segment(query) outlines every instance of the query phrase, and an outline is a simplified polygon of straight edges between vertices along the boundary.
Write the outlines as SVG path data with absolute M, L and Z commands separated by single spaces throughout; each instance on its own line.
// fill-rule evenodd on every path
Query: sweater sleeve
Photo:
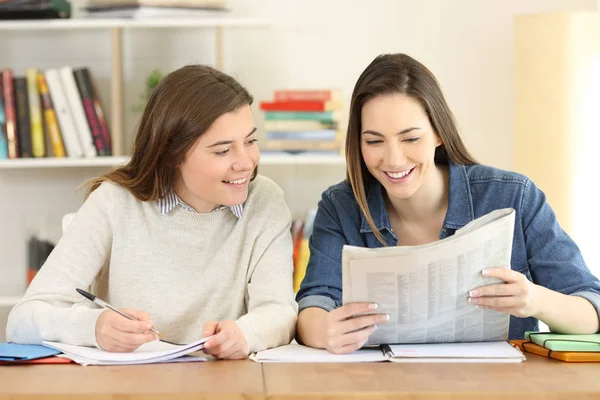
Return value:
M 248 344 L 250 353 L 278 346 L 289 344 L 294 335 L 297 317 L 297 304 L 294 299 L 293 288 L 293 268 L 291 231 L 291 215 L 280 189 L 275 199 L 271 199 L 271 205 L 265 212 L 269 220 L 264 232 L 255 244 L 251 260 L 255 261 L 247 287 L 247 314 L 239 318 L 236 322 L 242 330 Z
M 29 286 L 23 298 L 11 311 L 8 319 L 6 335 L 8 341 L 25 344 L 40 344 L 43 340 L 54 341 L 76 345 L 96 346 L 95 331 L 96 321 L 103 309 L 95 308 L 94 304 L 84 298 L 76 292 L 76 288 L 86 289 L 90 286 L 102 268 L 107 265 L 110 255 L 112 236 L 109 208 L 111 201 L 112 184 L 105 183 L 95 190 L 82 206 L 48 258 Z

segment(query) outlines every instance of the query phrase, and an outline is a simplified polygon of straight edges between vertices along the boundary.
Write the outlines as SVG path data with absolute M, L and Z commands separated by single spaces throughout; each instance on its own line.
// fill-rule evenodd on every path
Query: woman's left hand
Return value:
M 205 342 L 203 352 L 220 359 L 243 359 L 248 357 L 248 345 L 241 329 L 234 321 L 228 320 L 223 321 L 210 321 L 206 323 L 203 330 L 204 337 L 215 336 Z
M 541 287 L 529 281 L 524 274 L 512 270 L 508 268 L 487 268 L 481 271 L 483 276 L 497 278 L 506 283 L 495 284 L 479 287 L 474 289 L 469 292 L 469 303 L 485 308 L 507 313 L 519 317 L 524 318 L 534 316 L 539 313 L 540 305 L 540 291 Z

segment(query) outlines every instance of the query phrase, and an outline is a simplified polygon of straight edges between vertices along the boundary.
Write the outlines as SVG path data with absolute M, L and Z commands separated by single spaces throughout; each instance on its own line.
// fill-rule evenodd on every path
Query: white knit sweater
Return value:
M 21 302 L 11 310 L 7 327 L 7 339 L 17 343 L 37 343 L 47 340 L 79 345 L 96 345 L 95 323 L 102 310 L 77 293 L 74 289 L 91 287 L 100 298 L 119 308 L 129 307 L 146 311 L 167 340 L 184 344 L 202 338 L 204 323 L 210 320 L 235 320 L 242 330 L 251 352 L 289 343 L 294 334 L 297 312 L 292 286 L 292 247 L 290 233 L 291 216 L 280 188 L 268 178 L 259 176 L 249 186 L 249 194 L 244 206 L 243 216 L 239 219 L 227 208 L 209 213 L 193 213 L 178 206 L 167 215 L 161 214 L 155 201 L 141 202 L 119 185 L 105 182 L 87 199 L 50 256 L 31 284 Z

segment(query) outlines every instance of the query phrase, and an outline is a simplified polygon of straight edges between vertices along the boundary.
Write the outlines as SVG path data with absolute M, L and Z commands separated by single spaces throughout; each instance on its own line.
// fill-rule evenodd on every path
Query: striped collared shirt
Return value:
M 165 197 L 160 198 L 157 202 L 160 212 L 165 215 L 169 213 L 177 206 L 179 206 L 190 212 L 196 212 L 193 208 L 180 199 L 174 191 L 170 191 Z M 242 217 L 243 208 L 243 204 L 240 204 L 229 207 L 232 212 L 238 219 Z M 217 211 L 228 207 L 226 206 L 220 206 L 212 211 Z

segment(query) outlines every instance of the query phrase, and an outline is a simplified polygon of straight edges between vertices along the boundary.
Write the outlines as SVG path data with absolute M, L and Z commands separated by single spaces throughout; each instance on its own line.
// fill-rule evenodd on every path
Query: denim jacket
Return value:
M 449 200 L 447 213 L 439 236 L 444 239 L 471 221 L 496 209 L 513 208 L 516 212 L 511 262 L 511 269 L 522 273 L 532 282 L 561 293 L 580 296 L 591 302 L 596 310 L 600 312 L 600 282 L 588 269 L 576 244 L 561 228 L 542 191 L 528 178 L 519 174 L 481 165 L 457 165 L 449 162 Z M 342 305 L 342 276 L 341 261 L 343 244 L 371 248 L 382 247 L 359 208 L 349 184 L 345 181 L 326 189 L 319 203 L 312 234 L 309 241 L 310 257 L 305 277 L 297 296 L 300 311 L 309 307 L 317 307 L 329 311 Z M 389 246 L 396 246 L 398 241 L 391 227 L 383 195 L 383 188 L 376 179 L 366 187 L 367 203 L 376 226 Z M 534 317 L 522 318 L 510 316 L 509 339 L 522 339 L 525 331 L 538 329 L 538 322 Z

